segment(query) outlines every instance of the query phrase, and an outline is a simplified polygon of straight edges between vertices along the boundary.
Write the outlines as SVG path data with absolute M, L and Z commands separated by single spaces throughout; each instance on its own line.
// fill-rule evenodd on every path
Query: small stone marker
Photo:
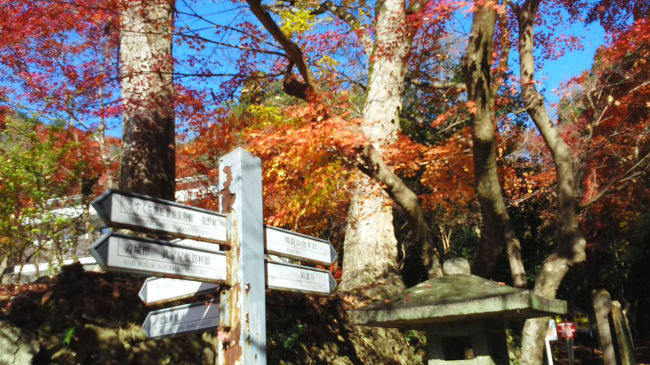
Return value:
M 203 303 L 203 302 L 178 306 L 150 312 L 147 316 L 142 326 L 148 338 L 155 339 L 179 335 L 211 329 L 219 327 L 219 303 L 213 300 Z
M 600 343 L 603 356 L 604 365 L 613 365 L 617 363 L 614 347 L 614 339 L 612 337 L 612 331 L 609 322 L 609 316 L 612 306 L 610 293 L 603 289 L 604 290 L 592 291 L 592 299 Z
M 625 365 L 636 365 L 636 361 L 634 357 L 634 347 L 630 329 L 621 307 L 621 303 L 615 300 L 612 303 L 612 307 L 610 316 L 614 329 L 620 364 Z

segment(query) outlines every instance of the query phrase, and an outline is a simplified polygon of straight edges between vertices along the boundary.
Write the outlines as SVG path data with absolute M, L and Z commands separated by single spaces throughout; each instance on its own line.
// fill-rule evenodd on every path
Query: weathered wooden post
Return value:
M 603 360 L 605 365 L 616 365 L 616 359 L 612 336 L 611 335 L 611 329 L 609 323 L 609 314 L 611 311 L 611 295 L 605 290 L 592 291 L 592 298 L 600 342 L 602 353 L 603 351 Z
M 612 300 L 611 319 L 614 329 L 619 358 L 619 364 L 624 365 L 635 365 L 636 363 L 634 356 L 634 349 L 630 331 L 623 314 L 620 302 Z
M 219 175 L 220 207 L 222 213 L 229 213 L 229 224 L 228 237 L 231 247 L 227 254 L 228 259 L 227 278 L 230 288 L 225 296 L 230 310 L 228 335 L 219 342 L 219 364 L 266 364 L 265 278 L 263 213 L 261 160 L 243 149 L 237 148 L 220 159 Z
M 113 232 L 105 235 L 93 244 L 90 252 L 103 269 L 160 276 L 165 279 L 148 279 L 138 295 L 148 305 L 189 297 L 202 293 L 216 291 L 221 283 L 230 289 L 219 292 L 220 300 L 203 301 L 150 312 L 142 326 L 149 338 L 161 338 L 218 328 L 218 363 L 223 364 L 266 364 L 266 335 L 265 290 L 270 289 L 324 295 L 331 294 L 336 286 L 336 282 L 327 270 L 282 262 L 265 261 L 264 252 L 313 264 L 330 265 L 337 259 L 336 252 L 330 242 L 302 234 L 263 225 L 261 160 L 243 149 L 239 148 L 220 158 L 220 174 L 219 197 L 221 209 L 226 215 L 165 200 L 133 193 L 108 190 L 92 203 L 107 226 L 191 239 L 178 241 L 164 241 L 126 235 Z M 216 243 L 231 247 L 225 254 Z M 191 279 L 199 282 L 177 279 Z

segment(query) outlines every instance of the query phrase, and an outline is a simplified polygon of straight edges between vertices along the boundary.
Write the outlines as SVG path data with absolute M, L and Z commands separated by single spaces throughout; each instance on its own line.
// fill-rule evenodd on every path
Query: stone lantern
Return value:
M 388 300 L 374 303 L 363 309 L 347 311 L 352 323 L 370 326 L 425 330 L 426 334 L 428 365 L 468 365 L 509 364 L 505 330 L 507 323 L 532 318 L 567 313 L 566 301 L 546 298 L 526 290 L 515 288 L 470 274 L 468 261 L 458 259 L 447 260 L 443 268 L 445 276 L 429 280 L 410 288 Z

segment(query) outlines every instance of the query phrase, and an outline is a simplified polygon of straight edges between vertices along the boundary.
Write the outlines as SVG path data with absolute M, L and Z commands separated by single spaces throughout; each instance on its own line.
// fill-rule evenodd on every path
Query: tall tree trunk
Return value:
M 121 83 L 123 103 L 123 153 L 121 163 L 119 187 L 121 189 L 173 200 L 175 191 L 175 142 L 172 75 L 173 71 L 172 44 L 173 18 L 173 0 L 153 0 L 151 1 L 123 1 L 120 16 L 121 32 L 120 37 Z
M 407 10 L 404 1 L 391 0 L 377 5 L 376 39 L 372 49 L 367 98 L 363 113 L 368 123 L 358 132 L 365 134 L 370 142 L 360 146 L 356 161 L 357 168 L 366 175 L 357 174 L 358 182 L 350 210 L 348 245 L 351 253 L 344 255 L 344 263 L 350 271 L 344 271 L 341 289 L 349 291 L 360 291 L 364 288 L 371 288 L 375 291 L 383 291 L 380 297 L 403 287 L 397 271 L 397 245 L 394 234 L 389 196 L 407 212 L 414 227 L 416 242 L 407 252 L 416 267 L 432 267 L 433 273 L 441 273 L 440 265 L 429 228 L 416 195 L 384 162 L 381 153 L 382 148 L 396 139 L 399 122 L 398 116 L 402 98 L 406 56 L 411 45 L 412 36 L 418 25 L 406 21 L 407 14 L 413 14 L 421 11 L 424 4 L 422 0 L 413 1 Z M 281 31 L 269 13 L 262 5 L 260 0 L 247 0 L 251 10 L 266 29 L 283 48 L 290 60 L 285 76 L 284 91 L 290 95 L 314 102 L 322 101 L 321 92 L 299 47 Z M 345 13 L 345 9 L 324 3 L 318 11 L 330 10 L 348 23 L 351 15 Z M 295 64 L 304 81 L 299 81 L 290 74 Z M 373 240 L 367 248 L 364 242 L 368 239 Z M 367 42 L 363 42 L 366 49 Z
M 526 287 L 525 272 L 520 251 L 520 243 L 510 221 L 505 205 L 497 171 L 495 131 L 496 126 L 495 113 L 495 91 L 491 81 L 492 56 L 496 23 L 496 9 L 491 5 L 479 5 L 474 14 L 470 39 L 462 64 L 468 95 L 468 101 L 474 105 L 471 114 L 475 181 L 477 196 L 481 206 L 482 216 L 482 238 L 472 270 L 478 275 L 488 277 L 493 273 L 504 246 L 506 243 L 513 285 L 519 287 Z
M 344 246 L 343 271 L 340 288 L 344 291 L 363 292 L 374 297 L 386 297 L 404 288 L 399 274 L 397 242 L 395 236 L 391 201 L 387 193 L 374 181 L 366 175 L 357 174 L 352 200 L 349 208 Z M 406 66 L 406 57 L 410 49 L 412 37 L 411 24 L 407 23 L 407 13 L 405 0 L 386 0 L 377 4 L 377 18 L 375 26 L 376 38 L 372 53 L 363 117 L 366 122 L 362 127 L 364 133 L 376 151 L 381 154 L 383 148 L 396 140 L 399 127 L 399 114 L 402 104 Z
M 534 23 L 540 0 L 528 0 L 522 6 L 515 9 L 519 25 L 519 46 L 521 85 L 522 94 L 527 112 L 536 125 L 552 155 L 556 168 L 557 190 L 557 247 L 545 260 L 536 278 L 534 292 L 549 298 L 554 298 L 562 280 L 572 265 L 585 260 L 585 248 L 586 242 L 578 225 L 578 212 L 579 204 L 575 187 L 572 155 L 570 149 L 553 123 L 545 107 L 543 97 L 535 88 L 533 47 Z M 522 364 L 541 364 L 543 356 L 543 339 L 547 324 L 547 319 L 527 320 L 524 329 L 522 343 Z

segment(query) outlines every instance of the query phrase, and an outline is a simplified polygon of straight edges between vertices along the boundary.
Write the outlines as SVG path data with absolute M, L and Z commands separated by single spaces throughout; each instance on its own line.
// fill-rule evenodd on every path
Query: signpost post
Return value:
M 230 229 L 227 236 L 231 247 L 228 253 L 228 283 L 230 287 L 227 293 L 227 298 L 231 328 L 229 343 L 219 342 L 220 349 L 219 354 L 220 363 L 245 364 L 266 364 L 266 326 L 264 256 L 264 236 L 261 170 L 261 160 L 248 152 L 240 148 L 222 157 L 219 162 L 219 195 L 221 212 L 229 214 Z
M 229 287 L 219 293 L 219 300 L 182 305 L 157 311 L 150 312 L 142 326 L 149 338 L 161 338 L 220 327 L 230 332 L 219 344 L 219 364 L 266 364 L 266 335 L 265 290 L 270 289 L 325 295 L 332 293 L 336 284 L 328 270 L 264 260 L 265 253 L 323 265 L 330 265 L 337 259 L 336 251 L 328 241 L 273 227 L 263 226 L 261 160 L 243 149 L 239 148 L 220 158 L 219 187 L 220 208 L 223 214 L 142 195 L 109 190 L 94 201 L 93 205 L 104 222 L 110 227 L 184 238 L 180 241 L 157 240 L 112 232 L 103 236 L 92 245 L 91 252 L 101 267 L 107 270 L 153 275 L 162 278 L 147 278 L 138 296 L 147 305 L 162 303 L 218 290 L 219 284 Z M 222 252 L 216 242 L 230 247 Z

